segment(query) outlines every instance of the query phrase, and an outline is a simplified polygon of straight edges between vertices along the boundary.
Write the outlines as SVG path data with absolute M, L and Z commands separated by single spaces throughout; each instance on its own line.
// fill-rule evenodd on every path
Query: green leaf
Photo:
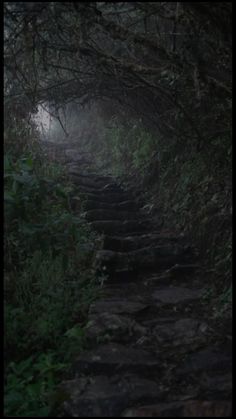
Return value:
M 49 406 L 46 406 L 42 407 L 38 409 L 37 408 L 37 412 L 34 412 L 36 417 L 47 417 L 49 415 L 50 411 L 50 407 Z
M 5 171 L 9 171 L 11 167 L 11 163 L 10 158 L 6 155 L 4 155 L 4 169 Z
M 16 374 L 20 375 L 25 371 L 31 366 L 33 361 L 33 357 L 32 356 L 21 362 L 19 363 L 13 363 L 11 364 L 11 368 L 14 372 Z
M 74 326 L 74 327 L 68 330 L 64 335 L 70 338 L 79 338 L 83 336 L 83 331 L 80 326 Z
M 28 183 L 30 183 L 32 180 L 31 176 L 28 175 L 28 173 L 25 173 L 21 175 L 17 174 L 13 174 L 13 179 L 19 183 L 23 184 Z
M 33 166 L 33 159 L 30 157 L 26 158 L 24 158 L 21 160 L 21 164 L 20 165 L 21 169 L 25 170 L 27 171 L 32 170 Z
M 11 202 L 15 202 L 14 194 L 13 194 L 10 192 L 5 191 L 4 194 L 4 201 Z
M 22 392 L 15 390 L 11 390 L 4 398 L 5 404 L 6 406 L 10 406 L 11 404 L 11 407 L 16 405 L 20 403 L 24 400 L 24 396 L 23 396 Z

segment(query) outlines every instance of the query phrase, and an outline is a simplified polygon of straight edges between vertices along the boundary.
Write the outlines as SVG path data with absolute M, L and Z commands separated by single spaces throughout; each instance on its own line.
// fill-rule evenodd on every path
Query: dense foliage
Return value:
M 5 227 L 5 367 L 6 380 L 5 413 L 8 416 L 46 416 L 50 408 L 50 395 L 61 375 L 68 368 L 74 352 L 78 353 L 85 343 L 83 330 L 86 324 L 86 315 L 89 305 L 98 294 L 99 283 L 92 262 L 95 249 L 98 244 L 95 233 L 91 231 L 82 216 L 74 215 L 71 211 L 68 197 L 73 190 L 60 166 L 41 158 L 38 151 L 33 153 L 28 150 L 19 157 L 9 152 L 4 157 L 4 171 L 5 189 L 4 193 Z
M 140 115 L 157 130 L 166 135 L 170 141 L 180 135 L 200 149 L 219 133 L 230 131 L 229 120 L 231 89 L 231 3 L 207 2 L 198 4 L 189 2 L 133 3 L 85 2 L 19 2 L 5 2 L 5 48 L 6 94 L 7 100 L 14 100 L 18 104 L 24 100 L 31 109 L 39 103 L 50 102 L 55 115 L 61 106 L 74 100 L 84 103 L 103 98 L 108 98 L 116 101 L 134 113 Z

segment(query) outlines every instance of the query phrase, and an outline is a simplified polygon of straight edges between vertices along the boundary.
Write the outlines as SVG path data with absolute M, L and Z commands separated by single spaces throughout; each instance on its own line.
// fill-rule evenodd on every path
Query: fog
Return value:
M 104 122 L 98 104 L 94 104 L 83 108 L 79 105 L 75 103 L 71 103 L 57 110 L 53 110 L 46 104 L 39 105 L 37 114 L 33 116 L 33 119 L 36 124 L 40 134 L 40 139 L 43 141 L 60 143 L 65 142 L 75 143 L 80 146 L 86 148 L 92 143 L 98 143 L 104 127 Z
M 35 122 L 40 133 L 42 140 L 45 136 L 45 140 L 50 131 L 51 122 L 52 118 L 46 110 L 45 111 L 46 106 L 40 105 L 38 107 L 38 112 L 33 117 L 34 122 Z

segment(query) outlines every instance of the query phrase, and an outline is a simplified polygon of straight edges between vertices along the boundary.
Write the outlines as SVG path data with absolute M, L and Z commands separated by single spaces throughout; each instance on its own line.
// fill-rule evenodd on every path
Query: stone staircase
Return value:
M 101 270 L 107 273 L 108 279 L 105 283 L 102 297 L 90 306 L 89 319 L 86 331 L 90 349 L 79 355 L 72 367 L 69 379 L 61 383 L 59 390 L 63 400 L 55 413 L 59 417 L 231 417 L 231 390 L 232 382 L 231 373 L 232 351 L 230 336 L 231 330 L 222 332 L 208 319 L 203 299 L 204 273 L 198 265 L 195 254 L 183 237 L 177 237 L 162 229 L 161 225 L 142 210 L 144 204 L 138 194 L 124 189 L 112 176 L 102 176 L 91 172 L 88 157 L 84 159 L 75 151 L 69 150 L 64 155 L 64 162 L 73 181 L 87 200 L 85 205 L 86 217 L 93 228 L 104 235 L 104 248 L 97 253 L 97 262 Z M 72 200 L 72 204 L 75 211 L 77 202 Z

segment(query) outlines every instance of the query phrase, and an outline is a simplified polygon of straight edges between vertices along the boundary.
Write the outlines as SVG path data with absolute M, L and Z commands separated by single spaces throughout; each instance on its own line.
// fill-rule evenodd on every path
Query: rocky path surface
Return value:
M 165 231 L 141 209 L 145 205 L 136 193 L 125 190 L 111 176 L 101 176 L 89 171 L 89 159 L 79 156 L 70 149 L 65 154 L 68 171 L 72 179 L 86 198 L 86 217 L 95 230 L 104 234 L 104 247 L 96 256 L 101 268 L 107 272 L 108 278 L 104 285 L 103 296 L 90 306 L 87 334 L 90 349 L 81 354 L 74 362 L 71 373 L 71 378 L 61 384 L 60 389 L 65 396 L 57 415 L 63 417 L 231 417 L 231 366 L 232 350 L 230 337 L 214 328 L 204 313 L 203 289 L 204 285 L 204 278 L 193 251 L 183 239 L 172 235 Z

